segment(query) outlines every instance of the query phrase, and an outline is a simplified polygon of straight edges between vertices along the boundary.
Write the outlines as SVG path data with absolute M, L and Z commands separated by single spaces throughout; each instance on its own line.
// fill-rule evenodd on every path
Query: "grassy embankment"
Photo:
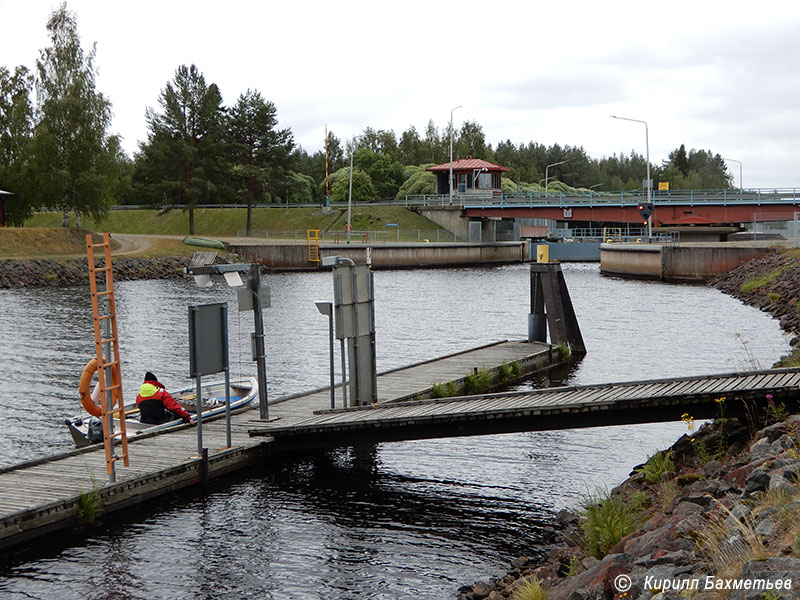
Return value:
M 26 222 L 25 228 L 0 228 L 0 258 L 71 258 L 85 255 L 85 230 L 148 236 L 175 236 L 175 239 L 160 237 L 149 238 L 149 247 L 136 255 L 146 257 L 191 255 L 198 248 L 182 244 L 181 237 L 188 235 L 188 214 L 178 209 L 165 213 L 155 210 L 115 210 L 98 222 L 83 218 L 81 225 L 83 229 L 61 227 L 61 214 L 54 212 L 38 213 Z M 342 231 L 346 220 L 346 211 L 335 209 L 327 215 L 315 215 L 316 207 L 303 208 L 257 208 L 253 210 L 252 230 L 256 233 L 270 232 L 271 237 L 286 233 L 289 238 L 295 231 L 304 241 L 306 230 Z M 357 206 L 353 208 L 351 222 L 354 230 L 387 231 L 386 223 L 396 223 L 401 232 L 413 233 L 415 241 L 417 230 L 436 230 L 441 228 L 425 218 L 403 207 L 383 206 Z M 195 236 L 234 238 L 246 227 L 246 209 L 196 209 L 195 214 Z M 396 239 L 396 230 L 391 227 L 390 240 Z

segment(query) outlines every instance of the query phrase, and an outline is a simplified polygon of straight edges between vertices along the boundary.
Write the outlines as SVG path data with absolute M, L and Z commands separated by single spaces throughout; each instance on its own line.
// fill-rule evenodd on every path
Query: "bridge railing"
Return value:
M 396 226 L 390 229 L 380 230 L 351 230 L 350 235 L 351 243 L 416 243 L 463 242 L 469 241 L 445 229 L 403 229 Z M 247 230 L 239 230 L 236 237 L 254 240 L 267 240 L 303 243 L 307 242 L 307 230 L 251 230 L 248 234 Z M 319 237 L 320 243 L 346 243 L 348 236 L 346 230 L 320 231 Z
M 454 194 L 451 201 L 449 194 L 420 195 L 405 195 L 405 206 L 456 206 L 462 208 L 494 208 L 547 206 L 560 207 L 583 206 L 630 206 L 638 204 L 648 197 L 645 190 L 612 192 L 578 191 L 569 193 L 559 192 L 531 192 L 524 194 L 481 195 L 471 194 Z M 711 204 L 717 205 L 756 204 L 781 204 L 796 205 L 800 204 L 800 188 L 771 188 L 762 189 L 686 190 L 652 191 L 653 202 L 657 204 L 692 205 Z

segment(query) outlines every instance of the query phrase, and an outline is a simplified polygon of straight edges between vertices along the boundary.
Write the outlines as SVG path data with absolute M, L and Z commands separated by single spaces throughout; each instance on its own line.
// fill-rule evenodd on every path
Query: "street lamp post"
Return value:
M 723 160 L 728 161 L 735 162 L 739 164 L 740 177 L 739 186 L 740 191 L 744 190 L 743 189 L 742 182 L 742 161 L 737 160 L 735 159 L 727 158 L 723 158 Z
M 647 202 L 652 205 L 652 182 L 650 178 L 649 144 L 649 132 L 647 122 L 643 120 L 629 118 L 612 115 L 610 115 L 612 118 L 641 123 L 645 125 L 646 137 L 646 171 L 647 193 Z M 648 217 L 648 237 L 652 237 L 652 212 Z
M 461 108 L 463 106 L 458 106 L 451 109 L 450 124 L 449 162 L 449 202 L 452 206 L 453 200 L 453 112 L 457 109 Z
M 569 162 L 569 160 L 565 160 L 563 161 L 557 162 L 546 166 L 545 181 L 545 193 L 547 196 L 548 190 L 548 184 L 549 182 L 548 171 L 550 167 L 557 166 Z

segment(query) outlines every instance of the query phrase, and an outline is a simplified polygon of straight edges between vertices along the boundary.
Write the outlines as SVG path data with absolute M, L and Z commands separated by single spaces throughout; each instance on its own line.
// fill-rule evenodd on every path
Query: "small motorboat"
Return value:
M 87 414 L 80 416 L 64 419 L 77 448 L 103 442 L 103 427 L 101 418 Z M 202 404 L 201 420 L 206 421 L 224 416 L 226 409 L 225 381 L 216 381 L 201 386 Z M 175 429 L 184 424 L 180 418 L 156 425 L 139 422 L 139 410 L 134 403 L 126 406 L 125 415 L 125 425 L 128 439 L 145 433 L 166 432 Z M 255 378 L 250 377 L 230 381 L 230 406 L 231 412 L 242 410 L 258 395 L 258 386 Z M 196 386 L 187 386 L 171 394 L 176 400 L 183 407 L 196 419 Z M 114 431 L 119 431 L 119 421 L 115 418 Z

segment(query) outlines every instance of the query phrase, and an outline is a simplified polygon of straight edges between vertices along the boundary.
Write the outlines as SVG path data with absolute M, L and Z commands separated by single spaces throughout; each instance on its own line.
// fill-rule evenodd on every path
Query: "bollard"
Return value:
M 545 263 L 549 262 L 549 246 L 545 244 L 540 244 L 542 245 L 537 245 L 537 263 Z

